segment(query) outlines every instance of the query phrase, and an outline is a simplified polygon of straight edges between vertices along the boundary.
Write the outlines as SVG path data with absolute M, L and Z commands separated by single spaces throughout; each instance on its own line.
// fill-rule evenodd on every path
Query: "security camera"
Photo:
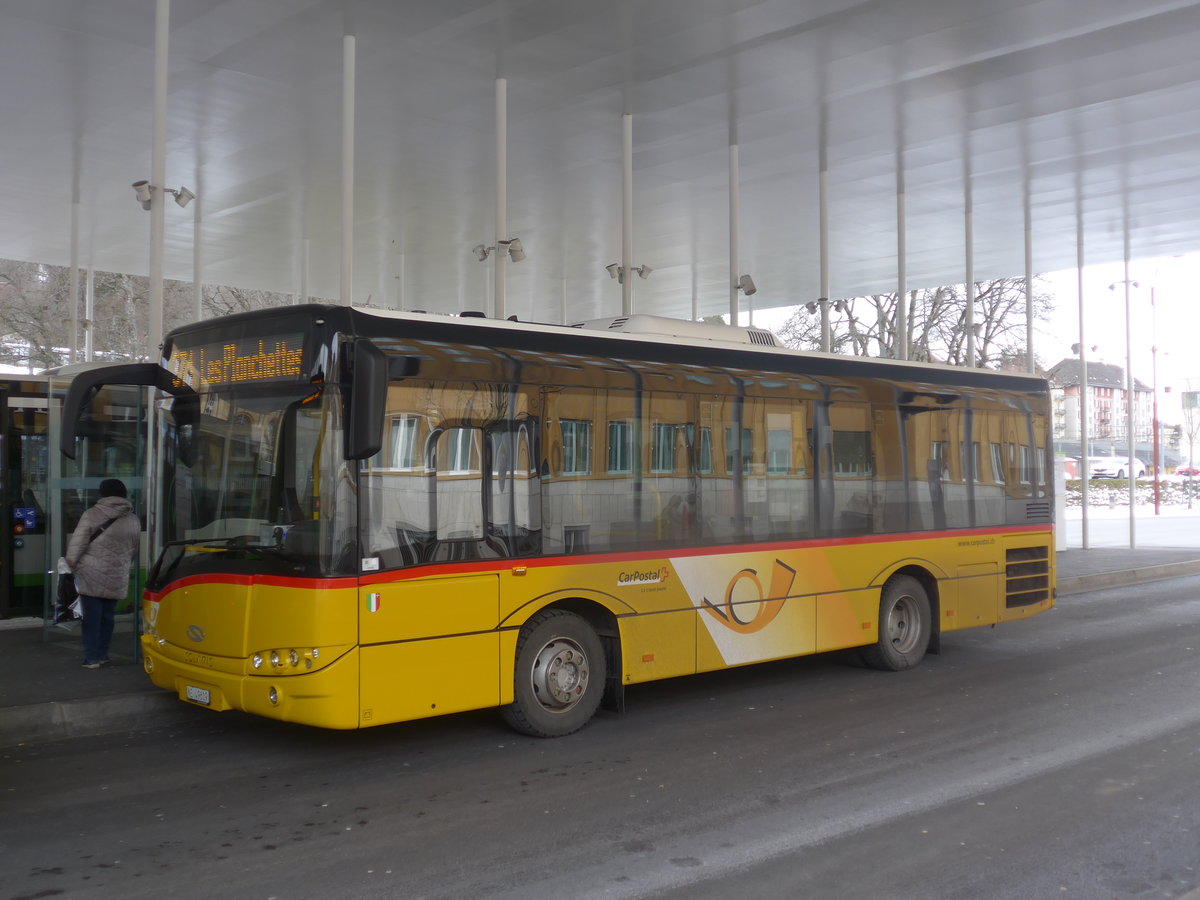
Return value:
M 194 193 L 185 187 L 181 186 L 178 190 L 172 192 L 175 198 L 175 202 L 182 208 L 187 206 L 195 197 Z
M 647 279 L 653 271 L 652 268 L 647 265 L 643 265 L 636 268 L 635 270 L 641 279 Z
M 486 261 L 487 258 L 491 249 L 483 244 L 479 244 L 472 248 L 472 251 L 479 261 Z
M 749 296 L 754 294 L 757 292 L 757 288 L 753 280 L 749 274 L 744 274 L 739 278 L 738 286 L 745 295 Z
M 608 265 L 605 267 L 612 279 L 619 279 L 622 273 L 621 268 L 618 263 L 614 263 Z
M 149 183 L 146 179 L 132 183 L 132 187 L 135 192 L 136 199 L 141 203 L 143 209 L 147 210 L 151 209 L 152 195 Z
M 526 258 L 520 238 L 514 238 L 506 242 L 509 255 L 512 262 L 518 262 Z

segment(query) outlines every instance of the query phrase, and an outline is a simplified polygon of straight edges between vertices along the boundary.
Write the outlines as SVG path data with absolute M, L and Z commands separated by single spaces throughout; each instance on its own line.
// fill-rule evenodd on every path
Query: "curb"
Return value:
M 143 692 L 67 701 L 54 701 L 7 708 L 2 711 L 0 729 L 0 749 L 84 736 L 93 736 L 141 728 L 155 728 L 193 714 L 193 710 L 174 694 L 166 691 L 155 690 Z
M 1200 575 L 1200 561 L 1186 561 L 1126 570 L 1120 570 L 1061 578 L 1056 580 L 1056 596 L 1063 596 L 1097 590 L 1142 584 L 1175 578 Z

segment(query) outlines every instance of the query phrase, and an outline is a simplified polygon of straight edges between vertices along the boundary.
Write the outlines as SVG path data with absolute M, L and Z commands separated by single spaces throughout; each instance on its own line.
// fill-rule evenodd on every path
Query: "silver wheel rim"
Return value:
M 531 684 L 534 696 L 543 709 L 553 712 L 563 712 L 575 706 L 586 692 L 589 678 L 590 668 L 586 653 L 578 643 L 566 638 L 559 637 L 551 640 L 537 653 L 531 673 Z
M 888 610 L 885 625 L 885 633 L 888 641 L 894 650 L 902 654 L 908 654 L 916 648 L 921 630 L 919 607 L 914 597 L 905 595 L 896 599 Z

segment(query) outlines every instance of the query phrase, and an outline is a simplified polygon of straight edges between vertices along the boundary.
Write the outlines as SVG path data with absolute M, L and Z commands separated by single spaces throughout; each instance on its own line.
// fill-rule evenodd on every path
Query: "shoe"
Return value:
M 89 669 L 99 669 L 103 663 L 99 662 L 89 662 L 85 661 L 83 664 L 83 667 Z

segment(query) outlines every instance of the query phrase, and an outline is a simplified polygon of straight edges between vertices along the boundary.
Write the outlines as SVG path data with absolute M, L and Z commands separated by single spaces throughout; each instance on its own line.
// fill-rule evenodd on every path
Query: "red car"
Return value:
M 1175 469 L 1175 474 L 1179 475 L 1194 476 L 1200 475 L 1200 467 L 1192 465 L 1181 465 Z

